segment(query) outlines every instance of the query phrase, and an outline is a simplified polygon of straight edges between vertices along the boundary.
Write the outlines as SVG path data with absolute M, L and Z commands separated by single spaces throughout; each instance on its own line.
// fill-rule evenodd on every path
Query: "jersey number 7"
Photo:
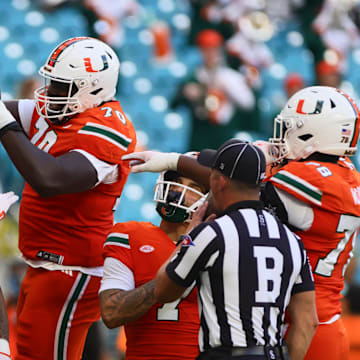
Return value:
M 186 289 L 183 295 L 178 299 L 172 302 L 163 304 L 161 307 L 157 308 L 157 313 L 156 320 L 161 321 L 179 321 L 179 311 L 180 311 L 179 307 L 180 303 L 188 297 L 194 288 L 195 286 L 195 281 L 190 287 Z
M 319 259 L 315 268 L 314 273 L 321 276 L 327 277 L 331 277 L 333 271 L 338 261 L 339 257 L 344 250 L 346 246 L 351 238 L 354 243 L 360 224 L 360 218 L 355 216 L 341 214 L 337 228 L 337 233 L 344 233 L 344 237 L 339 241 L 335 249 L 331 250 L 325 257 Z M 351 254 L 348 260 L 344 265 L 344 267 L 342 270 L 342 276 L 345 273 L 346 267 L 349 262 L 352 256 Z

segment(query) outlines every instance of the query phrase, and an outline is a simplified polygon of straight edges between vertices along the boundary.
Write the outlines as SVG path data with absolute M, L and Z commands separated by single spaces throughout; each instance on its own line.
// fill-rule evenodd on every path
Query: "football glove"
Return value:
M 10 355 L 6 355 L 8 354 L 2 353 L 0 351 L 0 360 L 11 360 L 11 359 Z
M 16 202 L 19 198 L 18 196 L 13 193 L 15 192 L 8 192 L 6 193 L 0 194 L 0 220 L 2 220 L 5 216 L 7 211 L 12 204 Z
M 136 152 L 128 154 L 122 156 L 122 160 L 130 160 L 131 172 L 135 173 L 146 172 L 160 172 L 170 170 L 177 171 L 177 165 L 180 155 L 179 153 L 163 153 L 156 151 L 145 151 L 143 152 Z
M 10 351 L 9 342 L 5 339 L 4 338 L 0 338 L 0 360 L 11 360 Z

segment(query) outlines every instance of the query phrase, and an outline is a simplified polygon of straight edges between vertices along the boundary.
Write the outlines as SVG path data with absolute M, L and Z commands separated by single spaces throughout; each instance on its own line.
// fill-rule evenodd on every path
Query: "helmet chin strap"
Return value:
M 182 223 L 188 219 L 189 217 L 189 213 L 184 209 L 180 208 L 167 204 L 158 203 L 156 207 L 156 210 L 162 219 L 169 222 L 174 223 Z
M 52 122 L 52 123 L 56 125 L 60 125 L 64 124 L 70 120 L 71 118 L 71 116 L 67 116 L 61 115 L 59 117 L 55 118 L 49 118 L 48 120 Z
M 66 113 L 64 113 L 64 107 L 66 112 L 67 109 L 69 109 L 68 105 L 65 104 L 61 110 L 53 110 L 49 108 L 46 110 L 47 114 L 52 116 L 55 115 L 60 115 L 55 118 L 52 117 L 48 118 L 52 123 L 56 125 L 60 125 L 64 124 L 69 121 L 72 117 L 76 115 L 76 113 L 71 115 L 66 115 Z M 71 107 L 70 110 L 72 111 Z
M 170 190 L 165 203 L 157 203 L 156 210 L 163 220 L 174 223 L 182 223 L 189 218 L 189 212 L 186 210 L 170 204 L 171 203 L 178 203 L 181 196 L 181 192 Z M 181 206 L 184 202 L 183 198 Z

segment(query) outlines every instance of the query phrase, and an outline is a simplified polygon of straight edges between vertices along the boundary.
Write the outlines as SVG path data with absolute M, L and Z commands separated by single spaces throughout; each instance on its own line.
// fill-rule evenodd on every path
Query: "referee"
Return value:
M 210 184 L 211 196 L 211 205 L 217 215 L 217 219 L 202 223 L 197 219 L 205 213 L 205 205 L 194 217 L 192 225 L 198 224 L 182 241 L 178 247 L 176 255 L 171 257 L 160 269 L 157 275 L 155 294 L 157 301 L 161 303 L 171 302 L 181 297 L 186 289 L 196 280 L 198 291 L 201 324 L 199 334 L 200 356 L 196 359 L 265 359 L 269 360 L 282 359 L 303 360 L 317 325 L 314 284 L 305 251 L 299 238 L 263 208 L 259 198 L 260 185 L 265 173 L 265 159 L 261 150 L 248 143 L 233 139 L 224 143 L 217 151 L 208 149 L 200 152 L 198 159 L 200 164 L 211 167 Z M 283 339 L 285 308 L 289 311 L 292 322 L 287 338 L 288 350 Z

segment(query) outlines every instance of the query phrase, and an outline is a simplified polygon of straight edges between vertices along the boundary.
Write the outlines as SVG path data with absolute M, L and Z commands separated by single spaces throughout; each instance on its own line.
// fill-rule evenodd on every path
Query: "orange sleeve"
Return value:
M 327 181 L 326 185 L 330 185 L 327 183 L 332 183 L 332 179 L 323 177 L 318 170 L 317 166 L 313 166 L 311 163 L 297 162 L 292 162 L 282 168 L 266 180 L 269 181 L 276 187 L 292 195 L 302 201 L 309 204 L 321 205 L 323 198 L 323 190 L 325 186 L 324 182 Z
M 131 270 L 134 271 L 134 267 L 131 244 L 131 238 L 135 230 L 136 222 L 129 222 L 127 223 L 119 223 L 115 224 L 108 236 L 104 244 L 104 249 L 103 254 L 104 258 L 109 257 L 115 258 L 120 261 L 125 265 Z
M 110 102 L 101 107 L 92 109 L 86 113 L 86 119 L 83 119 L 83 124 L 78 131 L 75 140 L 76 144 L 75 148 L 79 148 L 85 150 L 99 159 L 112 164 L 117 164 L 121 162 L 121 156 L 134 151 L 136 144 L 136 136 L 134 128 L 131 122 L 127 119 L 118 102 Z

